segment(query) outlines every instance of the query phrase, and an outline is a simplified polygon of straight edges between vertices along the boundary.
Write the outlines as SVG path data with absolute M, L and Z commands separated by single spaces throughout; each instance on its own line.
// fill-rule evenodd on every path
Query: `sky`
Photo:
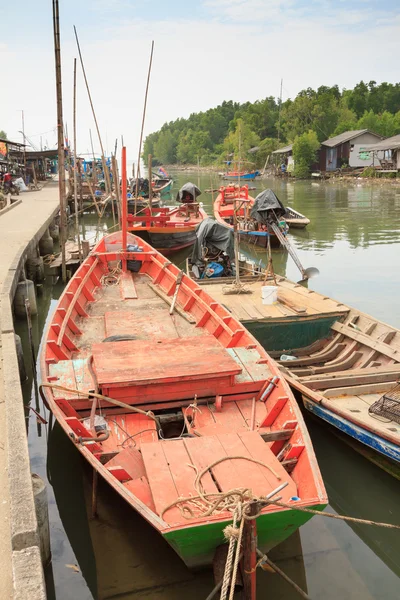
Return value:
M 294 97 L 304 88 L 338 84 L 340 88 L 352 88 L 359 80 L 399 82 L 400 3 L 396 0 L 388 0 L 384 3 L 373 0 L 170 0 L 59 0 L 61 33 L 64 121 L 72 139 L 73 62 L 78 56 L 72 25 L 77 29 L 90 88 L 104 146 L 110 154 L 118 137 L 118 154 L 122 134 L 129 158 L 137 157 L 148 66 L 152 39 L 155 44 L 145 124 L 145 135 L 160 128 L 162 124 L 218 105 L 224 100 L 243 102 L 279 95 L 280 81 L 283 77 L 283 100 Z M 54 147 L 56 140 L 56 111 L 55 78 L 51 0 L 22 0 L 13 3 L 0 2 L 0 126 L 13 141 L 22 141 L 21 110 L 24 110 L 25 132 L 36 146 Z M 90 153 L 89 128 L 92 132 L 96 153 L 100 149 L 78 60 L 77 83 L 77 149 L 79 154 Z

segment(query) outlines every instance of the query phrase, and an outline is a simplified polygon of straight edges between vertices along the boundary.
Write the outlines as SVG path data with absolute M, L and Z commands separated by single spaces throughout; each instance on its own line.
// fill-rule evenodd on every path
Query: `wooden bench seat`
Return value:
M 165 339 L 157 341 L 139 340 L 93 344 L 93 366 L 99 386 L 105 395 L 121 398 L 128 398 L 130 402 L 146 402 L 146 394 L 149 389 L 161 401 L 165 394 L 176 393 L 176 397 L 191 397 L 205 389 L 208 395 L 215 395 L 234 383 L 234 377 L 243 370 L 212 335 L 203 335 L 200 344 L 198 338 L 187 338 Z

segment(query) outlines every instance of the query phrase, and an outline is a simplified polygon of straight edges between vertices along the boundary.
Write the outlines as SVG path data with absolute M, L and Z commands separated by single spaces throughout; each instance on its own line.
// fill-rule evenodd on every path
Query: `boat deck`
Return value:
M 59 385 L 85 392 L 99 388 L 103 394 L 134 403 L 145 403 L 160 400 L 168 401 L 193 397 L 199 381 L 203 381 L 201 392 L 203 396 L 215 397 L 222 389 L 243 392 L 251 396 L 259 390 L 261 383 L 271 374 L 267 364 L 260 361 L 258 349 L 241 347 L 225 348 L 205 328 L 193 326 L 193 319 L 185 313 L 175 311 L 171 316 L 169 312 L 169 304 L 151 286 L 148 275 L 128 273 L 120 277 L 119 285 L 107 285 L 100 288 L 94 294 L 94 301 L 87 306 L 87 316 L 81 319 L 81 332 L 74 340 L 76 350 L 70 360 L 61 360 L 49 366 L 50 375 Z M 73 402 L 76 409 L 84 408 L 85 401 L 78 395 L 55 391 L 56 397 L 65 397 Z M 164 383 L 162 399 L 156 386 Z
M 284 363 L 280 361 L 281 367 L 292 377 L 291 382 L 295 387 L 300 383 L 302 393 L 333 413 L 353 423 L 360 428 L 370 431 L 397 445 L 400 443 L 400 424 L 395 421 L 376 414 L 369 414 L 369 407 L 394 387 L 400 378 L 400 331 L 354 309 L 350 309 L 349 313 L 343 323 L 333 323 L 331 338 L 309 348 L 293 350 L 296 360 Z
M 224 290 L 229 286 L 229 281 L 214 280 L 200 281 L 210 295 L 218 302 L 227 307 L 234 317 L 243 322 L 253 321 L 302 319 L 330 316 L 338 318 L 350 312 L 347 306 L 284 278 L 277 276 L 278 292 L 278 301 L 270 305 L 263 305 L 261 295 L 261 287 L 263 283 L 263 277 L 252 281 L 243 280 L 245 286 L 252 293 L 242 294 L 225 294 Z
M 196 415 L 194 428 L 201 437 L 189 437 L 178 439 L 158 439 L 155 422 L 143 415 L 111 415 L 107 417 L 111 435 L 103 444 L 103 451 L 113 458 L 107 462 L 107 467 L 115 474 L 118 468 L 124 486 L 128 489 L 172 527 L 189 523 L 182 512 L 176 507 L 163 514 L 165 507 L 181 498 L 196 496 L 195 480 L 198 473 L 216 461 L 229 456 L 242 456 L 242 460 L 226 460 L 217 465 L 204 475 L 201 481 L 204 492 L 210 494 L 231 490 L 238 487 L 251 489 L 255 495 L 265 496 L 286 481 L 288 486 L 281 492 L 282 500 L 287 501 L 298 493 L 297 485 L 270 447 L 274 444 L 283 442 L 265 442 L 258 431 L 249 431 L 251 401 L 230 402 L 222 412 L 217 412 L 213 406 L 202 406 Z M 192 523 L 202 519 L 200 505 L 194 505 Z M 268 466 L 263 466 L 247 461 L 246 458 L 253 458 Z M 229 519 L 229 513 L 213 515 L 210 520 L 223 516 Z M 261 409 L 258 405 L 257 427 L 260 423 Z M 270 428 L 263 428 L 264 433 Z

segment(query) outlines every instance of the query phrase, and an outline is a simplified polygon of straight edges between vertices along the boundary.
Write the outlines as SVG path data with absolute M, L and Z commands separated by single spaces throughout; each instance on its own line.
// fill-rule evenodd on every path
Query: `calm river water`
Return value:
M 29 441 L 32 469 L 48 481 L 48 490 L 53 563 L 46 573 L 49 599 L 62 600 L 117 599 L 122 600 L 151 598 L 204 600 L 214 585 L 211 570 L 195 574 L 189 573 L 170 548 L 102 481 L 99 485 L 99 520 L 90 519 L 90 472 L 82 462 L 78 453 L 57 425 L 40 427 L 32 416 L 29 422 Z M 309 287 L 360 309 L 400 328 L 399 296 L 400 292 L 400 189 L 389 186 L 370 186 L 362 183 L 288 182 L 277 180 L 257 181 L 253 195 L 270 186 L 283 202 L 308 216 L 312 220 L 307 229 L 290 236 L 305 267 L 316 266 L 321 275 L 309 282 Z M 307 591 L 312 599 L 393 600 L 400 598 L 400 536 L 398 531 L 365 526 L 350 526 L 343 522 L 315 517 L 272 555 L 282 568 Z M 400 523 L 399 493 L 400 483 L 368 462 L 336 438 L 326 426 L 306 417 L 330 501 L 329 511 L 385 522 Z M 44 326 L 62 290 L 62 286 L 47 280 L 39 297 L 39 315 L 34 320 L 35 343 L 38 348 Z M 260 573 L 258 598 L 293 600 L 299 596 L 275 574 Z M 216 175 L 176 172 L 173 195 L 188 179 L 205 189 L 219 185 Z M 300 278 L 296 268 L 284 251 L 274 250 L 273 254 L 275 271 L 296 280 Z M 84 215 L 81 228 L 87 239 L 95 237 L 98 227 L 96 215 Z M 25 400 L 34 399 L 31 377 L 24 387 Z M 212 195 L 203 193 L 200 198 L 211 215 Z M 265 251 L 241 249 L 265 263 Z M 19 322 L 16 327 L 27 349 L 25 325 Z M 186 254 L 174 258 L 178 264 L 184 261 Z M 102 224 L 101 231 L 107 230 L 107 224 Z

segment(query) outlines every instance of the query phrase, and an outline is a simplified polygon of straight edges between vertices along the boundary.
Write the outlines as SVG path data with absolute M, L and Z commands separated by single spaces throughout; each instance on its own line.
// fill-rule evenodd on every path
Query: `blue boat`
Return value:
M 222 175 L 222 179 L 224 180 L 239 181 L 249 181 L 257 179 L 255 178 L 261 175 L 260 171 L 256 170 L 258 171 L 246 172 L 240 172 L 235 171 L 224 173 Z
M 338 319 L 334 319 L 324 330 L 314 327 L 312 319 L 307 322 L 309 333 L 314 328 L 315 336 L 308 339 L 309 346 L 279 348 L 276 357 L 290 385 L 300 392 L 306 409 L 350 438 L 362 445 L 362 454 L 367 455 L 372 453 L 381 458 L 373 460 L 392 474 L 400 472 L 400 375 L 400 331 L 350 307 L 337 302 L 337 306 L 348 310 Z M 308 310 L 307 302 L 312 302 L 323 309 L 324 299 L 313 292 L 313 297 L 305 296 L 304 311 Z M 302 337 L 298 331 L 292 338 L 292 345 L 296 345 L 296 337 Z M 267 344 L 267 349 L 271 350 L 271 346 Z

